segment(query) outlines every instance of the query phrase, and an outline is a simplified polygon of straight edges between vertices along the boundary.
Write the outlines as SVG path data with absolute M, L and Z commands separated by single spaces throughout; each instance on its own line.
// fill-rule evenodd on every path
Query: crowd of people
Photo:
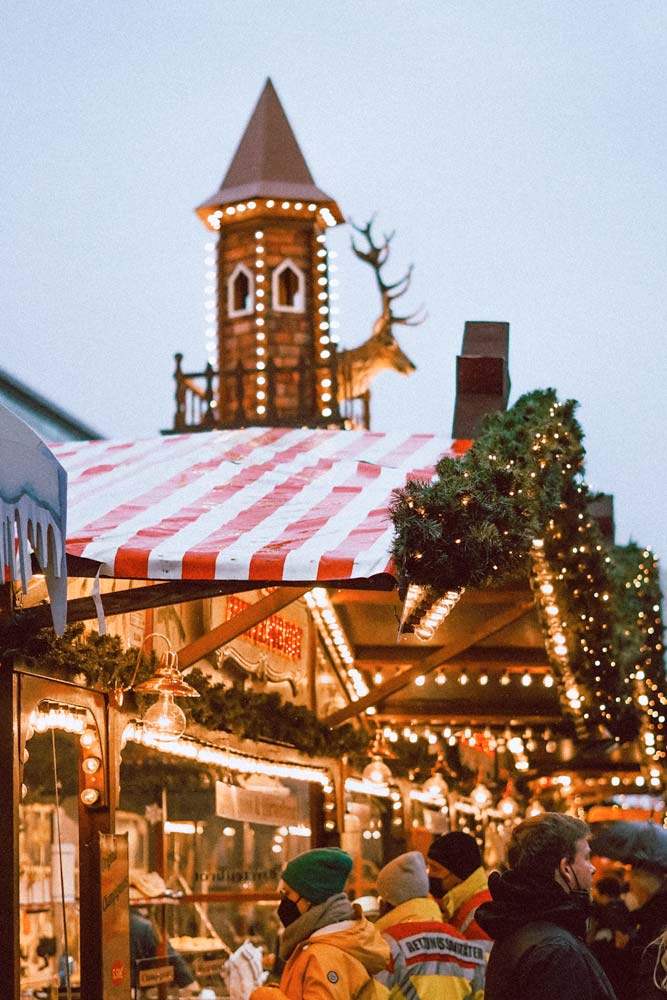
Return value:
M 249 1000 L 494 1000 L 667 1000 L 667 885 L 664 872 L 643 863 L 630 868 L 611 866 L 594 881 L 596 869 L 591 860 L 588 825 L 579 819 L 560 813 L 546 813 L 526 819 L 514 829 L 508 851 L 508 867 L 487 877 L 476 839 L 459 831 L 437 836 L 425 856 L 416 850 L 399 855 L 382 868 L 377 877 L 377 916 L 372 921 L 345 891 L 354 860 L 340 848 L 320 848 L 305 852 L 287 863 L 280 878 L 278 915 L 284 929 L 279 944 L 280 980 L 254 989 Z

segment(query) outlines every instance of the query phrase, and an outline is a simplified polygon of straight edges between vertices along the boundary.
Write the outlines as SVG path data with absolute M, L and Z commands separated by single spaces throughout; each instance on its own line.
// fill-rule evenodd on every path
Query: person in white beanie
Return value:
M 484 975 L 487 955 L 482 942 L 468 940 L 450 924 L 443 922 L 439 906 L 429 893 L 429 881 L 424 856 L 414 851 L 400 855 L 385 866 L 377 876 L 377 889 L 380 900 L 380 916 L 375 925 L 389 943 L 392 954 L 387 969 L 376 974 L 376 979 L 389 990 L 389 1000 L 463 1000 L 468 997 L 478 1000 L 483 996 Z

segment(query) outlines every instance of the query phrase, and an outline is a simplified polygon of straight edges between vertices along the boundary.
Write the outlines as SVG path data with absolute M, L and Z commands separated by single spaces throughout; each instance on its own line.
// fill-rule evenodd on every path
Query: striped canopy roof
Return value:
M 67 553 L 101 562 L 103 574 L 122 578 L 164 580 L 313 581 L 360 579 L 391 571 L 392 526 L 387 512 L 392 490 L 403 485 L 408 477 L 428 479 L 442 454 L 460 455 L 469 444 L 431 435 L 277 428 L 249 428 L 128 441 L 69 442 L 52 448 L 69 475 Z

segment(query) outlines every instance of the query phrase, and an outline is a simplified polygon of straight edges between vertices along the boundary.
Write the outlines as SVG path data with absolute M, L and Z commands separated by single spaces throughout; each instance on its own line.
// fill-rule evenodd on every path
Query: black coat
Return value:
M 487 971 L 485 987 L 485 1000 L 616 1000 L 614 991 L 601 967 L 584 943 L 588 905 L 587 897 L 582 894 L 565 892 L 550 878 L 531 877 L 511 870 L 502 874 L 492 873 L 488 882 L 493 901 L 482 904 L 477 911 L 476 918 L 479 924 L 494 941 Z

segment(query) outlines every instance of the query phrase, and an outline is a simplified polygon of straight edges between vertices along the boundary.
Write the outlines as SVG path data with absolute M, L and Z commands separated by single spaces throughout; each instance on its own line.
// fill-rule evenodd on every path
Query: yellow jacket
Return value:
M 289 957 L 281 978 L 280 987 L 264 986 L 253 991 L 249 1000 L 375 1000 L 386 993 L 375 982 L 373 975 L 386 966 L 390 955 L 389 946 L 372 924 L 355 907 L 355 917 L 320 929 L 298 945 Z
M 387 969 L 375 975 L 377 980 L 389 990 L 389 1000 L 464 1000 L 481 995 L 486 964 L 486 949 L 478 942 L 469 941 L 450 924 L 443 922 L 439 906 L 431 897 L 410 899 L 396 907 L 376 922 L 376 929 L 383 933 L 391 948 L 391 957 Z

